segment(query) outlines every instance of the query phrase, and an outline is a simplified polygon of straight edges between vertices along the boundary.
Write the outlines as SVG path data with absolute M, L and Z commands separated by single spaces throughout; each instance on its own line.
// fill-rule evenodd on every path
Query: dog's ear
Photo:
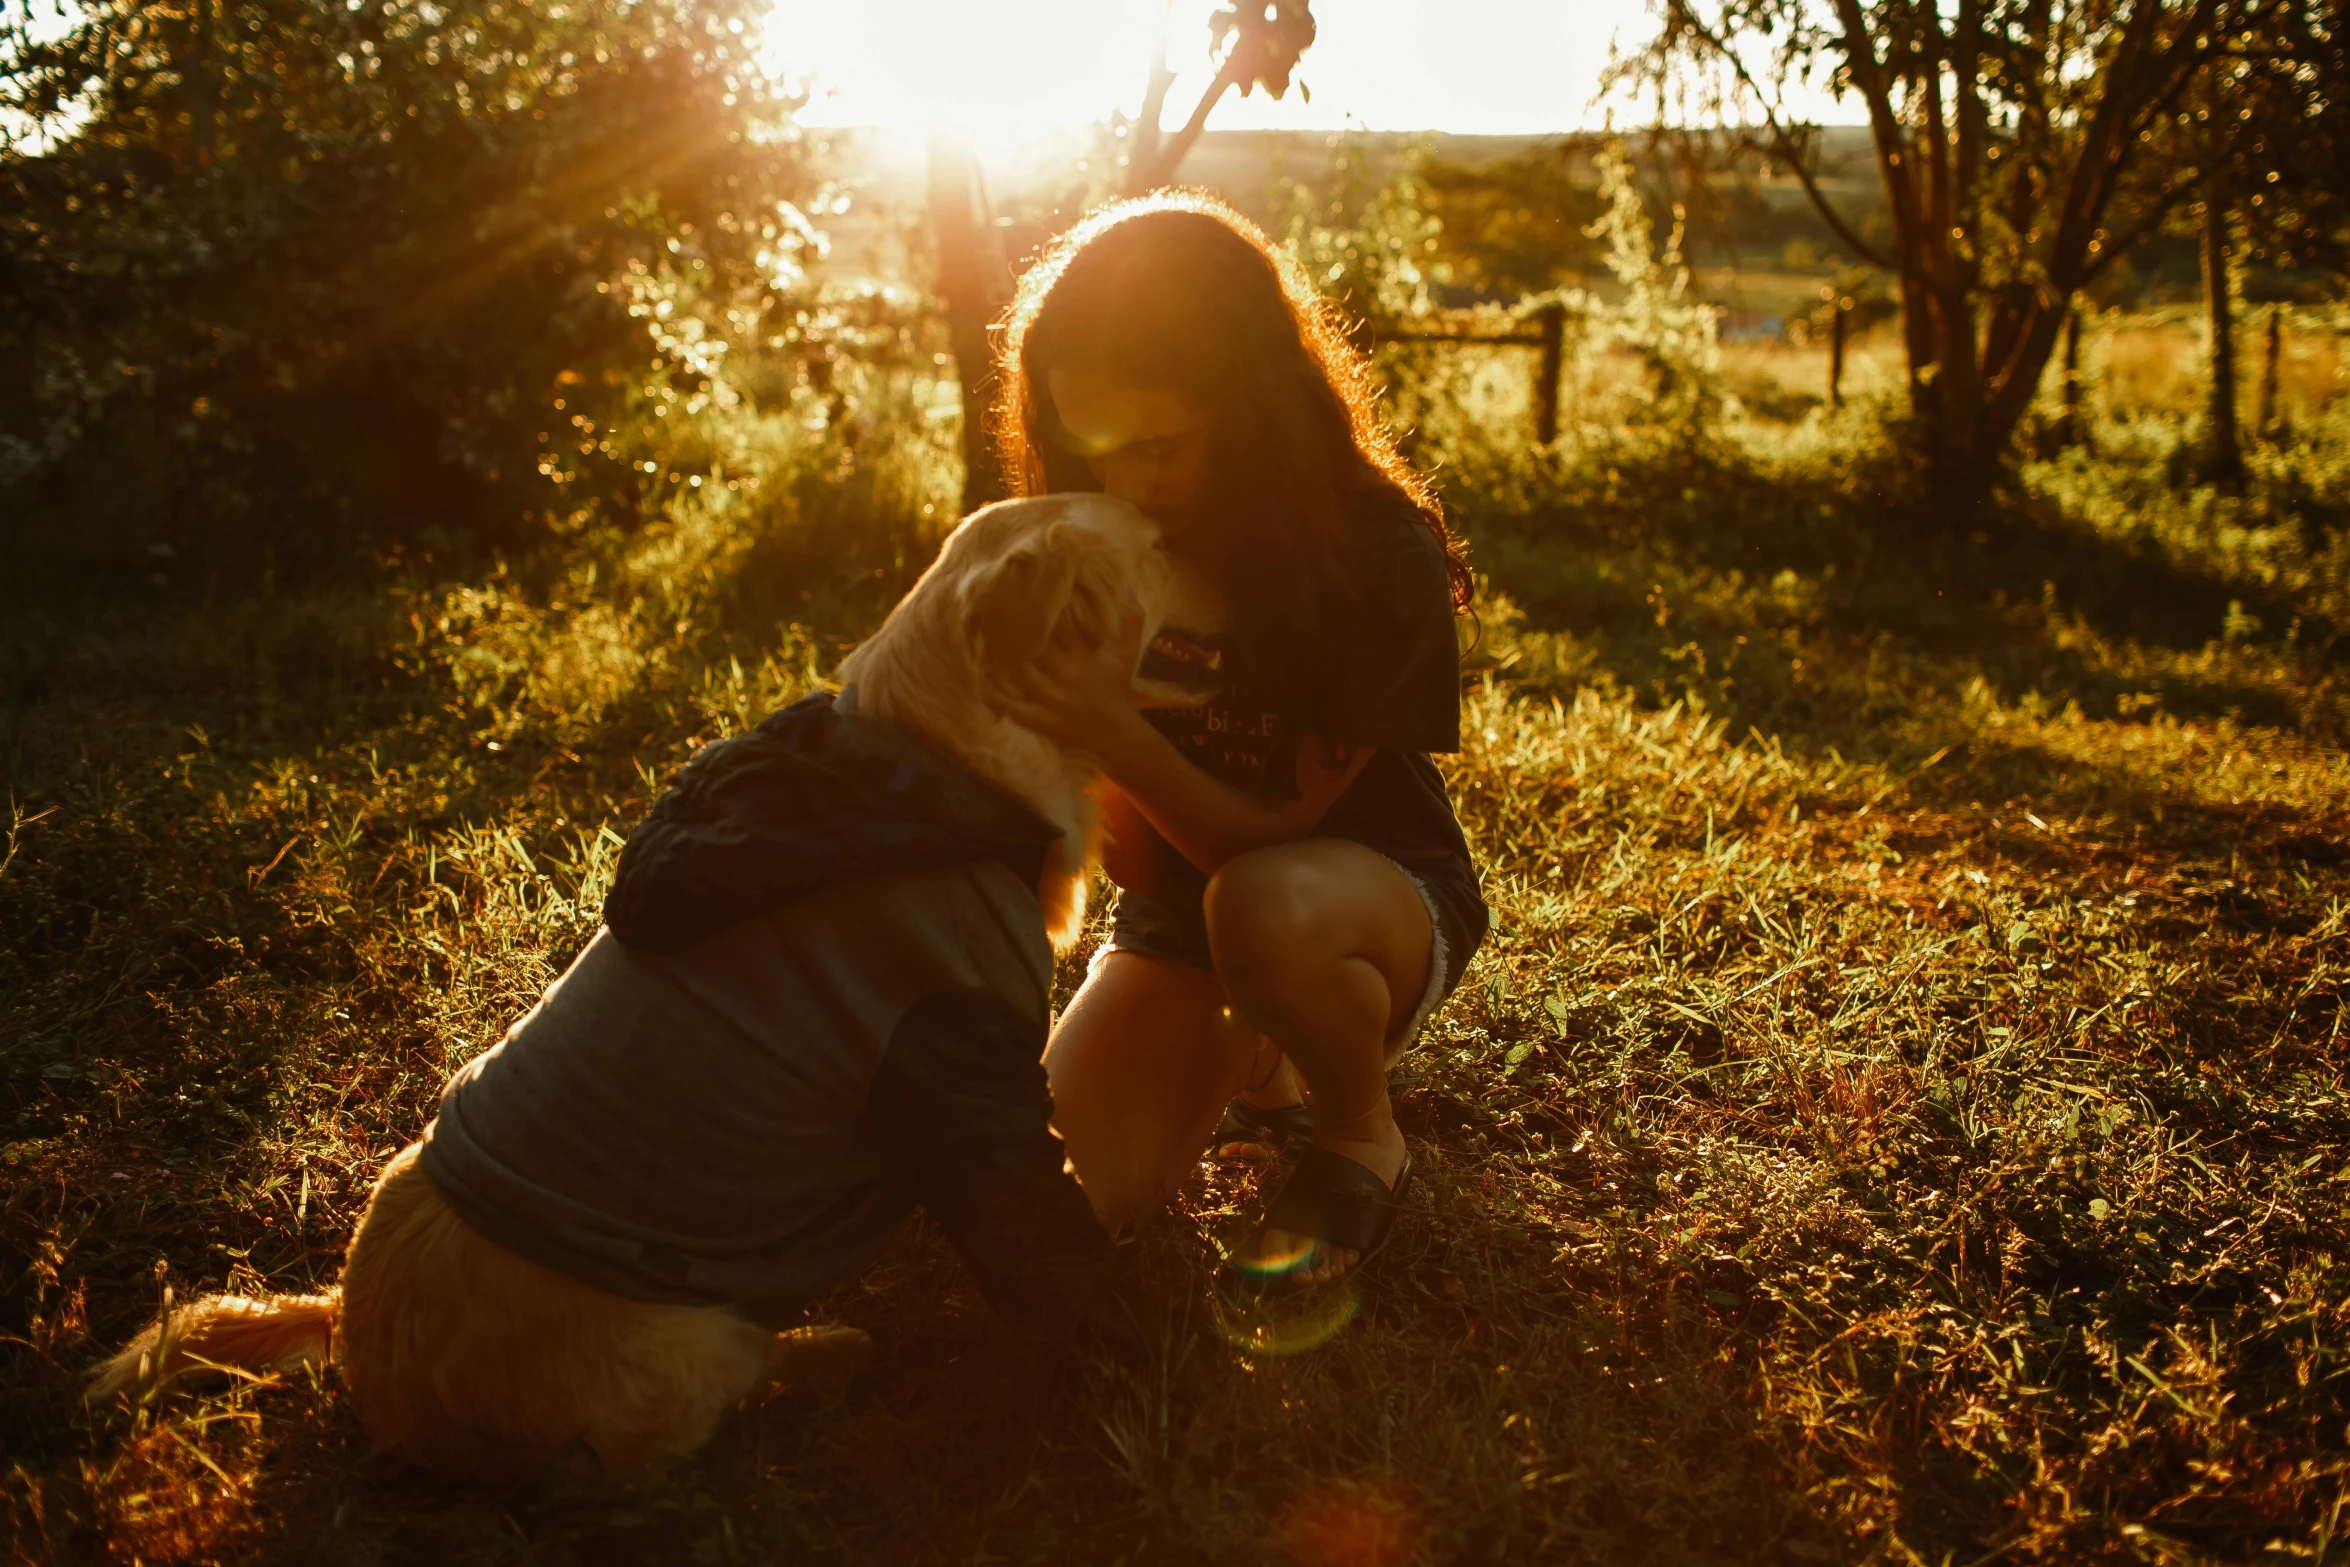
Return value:
M 1050 634 L 1055 641 L 1066 640 L 1089 645 L 1099 644 L 1109 635 L 1122 599 L 1126 596 L 1110 561 L 1096 551 L 1077 549 L 1069 552 L 1074 558 L 1072 575 L 1062 614 Z
M 1063 548 L 1055 527 L 993 562 L 968 581 L 963 595 L 967 624 L 986 662 L 1000 669 L 1018 668 L 1034 661 L 1052 639 L 1071 600 L 1078 569 L 1073 552 Z

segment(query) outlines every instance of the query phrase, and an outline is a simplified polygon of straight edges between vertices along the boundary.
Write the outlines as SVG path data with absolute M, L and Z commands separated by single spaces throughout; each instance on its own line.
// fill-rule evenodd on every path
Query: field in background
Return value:
M 2083 338 L 2082 391 L 2091 416 L 2118 423 L 2158 425 L 2182 442 L 2193 440 L 2202 399 L 2203 327 L 2189 311 L 2116 312 L 2092 318 Z M 1719 347 L 1721 388 L 1738 401 L 1738 413 L 1763 426 L 1794 426 L 1826 409 L 1829 349 L 1822 336 L 1799 342 L 1776 334 L 1723 341 Z M 2287 429 L 2320 426 L 2330 419 L 2344 389 L 2344 359 L 2338 322 L 2332 311 L 2287 306 L 2281 317 L 2277 412 Z M 1512 400 L 1530 409 L 1533 357 L 1527 350 L 1456 349 L 1422 350 L 1423 362 L 1465 382 L 1483 417 L 1509 418 Z M 1608 426 L 1626 416 L 1637 383 L 1629 360 L 1621 354 L 1573 364 L 1562 388 L 1563 423 Z M 1848 402 L 1865 405 L 1899 399 L 1907 380 L 1897 325 L 1883 325 L 1848 338 L 1842 392 Z M 2239 415 L 2247 430 L 2257 424 L 2268 310 L 2246 310 L 2240 338 Z M 1775 307 L 1816 296 L 1816 279 L 1770 278 L 1770 288 L 1743 293 L 1722 276 L 1708 278 L 1706 297 L 1716 303 L 1767 296 Z M 2052 405 L 2062 374 L 2061 355 L 2048 372 L 2046 392 Z
M 298 591 L 220 577 L 140 608 L 18 613 L 0 628 L 0 737 L 13 803 L 0 879 L 0 1187 L 11 1270 L 0 1315 L 0 1535 L 20 1560 L 391 1562 L 2341 1560 L 2350 1491 L 2350 1109 L 2344 995 L 2350 968 L 2350 540 L 2340 512 L 2350 441 L 2332 338 L 2314 322 L 2289 340 L 2287 424 L 2240 495 L 2192 485 L 2193 336 L 2180 322 L 2107 321 L 2091 339 L 2089 444 L 2035 457 L 1983 533 L 1945 536 L 1884 437 L 1899 369 L 1886 333 L 1857 344 L 1840 415 L 1819 408 L 1824 350 L 1725 344 L 1720 418 L 1701 431 L 1647 422 L 1629 361 L 1573 365 L 1559 449 L 1526 445 L 1524 354 L 1411 359 L 1414 435 L 1484 573 L 1464 754 L 1447 764 L 1496 909 L 1496 934 L 1397 1082 L 1425 1186 L 1396 1244 L 1361 1283 L 1255 1312 L 1216 1290 L 1213 1246 L 1247 1221 L 1257 1169 L 1215 1157 L 1132 1249 L 1160 1342 L 1145 1367 L 1059 1373 L 1022 1360 L 924 1226 L 815 1313 L 876 1332 L 875 1371 L 835 1407 L 787 1401 L 749 1415 L 708 1460 L 636 1495 L 563 1474 L 511 1493 L 446 1486 L 374 1467 L 331 1376 L 77 1408 L 73 1377 L 174 1292 L 323 1284 L 382 1158 L 421 1129 L 445 1072 L 494 1039 L 590 934 L 620 837 L 689 751 L 819 682 L 925 559 L 953 504 L 951 393 L 910 372 L 825 390 L 785 383 L 662 437 L 689 451 L 654 522 L 463 570 L 418 550 Z

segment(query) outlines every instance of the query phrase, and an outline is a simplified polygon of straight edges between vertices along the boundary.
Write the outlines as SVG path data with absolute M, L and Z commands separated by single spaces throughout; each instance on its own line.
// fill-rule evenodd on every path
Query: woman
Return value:
M 1435 500 L 1376 417 L 1368 368 L 1297 268 L 1242 217 L 1207 197 L 1169 193 L 1107 209 L 1072 231 L 1023 279 L 1000 351 L 996 439 L 1015 493 L 1106 489 L 1159 521 L 1171 548 L 1207 563 L 1235 601 L 1226 695 L 1204 708 L 1142 714 L 1129 705 L 1140 619 L 1130 619 L 1098 646 L 1064 649 L 1023 692 L 1025 722 L 1096 753 L 1108 778 L 1106 870 L 1121 889 L 1110 941 L 1052 1035 L 1044 1058 L 1068 1155 L 1100 1216 L 1113 1224 L 1165 1203 L 1225 1114 L 1259 1134 L 1304 1136 L 1311 1145 L 1235 1262 L 1256 1272 L 1320 1283 L 1352 1269 L 1385 1240 L 1411 1165 L 1387 1095 L 1386 1068 L 1459 979 L 1487 924 L 1472 860 L 1429 753 L 1458 750 L 1459 669 L 1453 619 L 1468 605 L 1469 574 Z

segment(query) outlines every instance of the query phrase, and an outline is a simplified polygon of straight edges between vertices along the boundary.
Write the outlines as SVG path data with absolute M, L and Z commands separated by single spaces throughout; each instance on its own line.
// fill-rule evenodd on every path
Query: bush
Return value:
M 797 208 L 814 187 L 809 148 L 750 54 L 759 14 L 744 1 L 397 0 L 360 7 L 315 0 L 231 0 L 187 14 L 141 0 L 113 0 L 49 43 L 14 27 L 0 37 L 12 114 L 48 139 L 0 154 L 0 489 L 11 555 L 116 578 L 192 548 L 244 575 L 266 560 L 294 569 L 388 536 L 512 539 L 590 508 L 632 505 L 643 470 L 602 437 L 653 379 L 707 393 L 718 342 L 646 339 L 645 321 L 680 287 L 727 303 L 754 332 L 812 235 Z

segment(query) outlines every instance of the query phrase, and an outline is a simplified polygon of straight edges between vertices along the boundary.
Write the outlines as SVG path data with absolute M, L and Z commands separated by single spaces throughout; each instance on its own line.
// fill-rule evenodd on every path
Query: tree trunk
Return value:
M 2080 411 L 2081 392 L 2079 362 L 2080 356 L 2081 319 L 2079 305 L 2067 306 L 2064 334 L 2064 350 L 2061 395 L 2062 414 L 2059 430 L 2060 441 L 2068 445 L 2077 443 L 2083 438 Z
M 1898 276 L 1915 443 L 1930 465 L 1934 495 L 1953 524 L 1965 526 L 1984 516 L 2015 435 L 2036 400 L 2074 294 L 2160 220 L 2159 210 L 2112 234 L 2104 222 L 2138 148 L 2177 104 L 2206 60 L 2220 0 L 2115 7 L 2112 46 L 2098 64 L 2097 88 L 2051 120 L 2033 111 L 1994 134 L 1988 82 L 2021 67 L 2036 86 L 2022 98 L 2059 93 L 2056 53 L 2027 66 L 2040 44 L 2016 53 L 2006 12 L 1968 0 L 1927 7 L 1873 7 L 1864 0 L 1822 0 L 1821 15 L 1833 15 L 1846 79 L 1865 105 L 1891 233 L 1883 246 L 1859 238 L 1808 177 L 1805 192 L 1832 227 L 1864 258 Z M 1981 258 L 1999 243 L 1994 223 L 2022 236 L 2035 257 L 2033 284 L 1991 282 Z M 1684 0 L 1664 1 L 1742 81 L 1750 79 L 1731 40 L 1708 31 Z M 1744 38 L 1760 30 L 1753 10 L 1723 2 L 1713 8 L 1724 27 Z M 2049 12 L 2026 6 L 2039 20 L 2023 30 L 2038 38 L 2050 31 Z
M 1970 510 L 1987 502 L 2006 446 L 2005 431 L 1987 439 L 1986 381 L 1978 360 L 1978 332 L 1973 297 L 1965 284 L 1954 277 L 1935 292 L 1938 360 L 1936 423 L 1936 449 L 1942 492 L 1963 509 L 1954 513 L 1954 520 L 1971 520 Z
M 2265 437 L 2273 436 L 2278 431 L 2278 409 L 2281 351 L 2281 305 L 2271 305 L 2267 325 L 2259 408 L 2259 431 Z
M 928 202 L 938 263 L 938 288 L 943 301 L 962 396 L 965 475 L 961 509 L 967 513 L 1007 494 L 989 437 L 988 410 L 995 380 L 988 328 L 1011 296 L 1010 277 L 968 141 L 934 126 L 928 142 Z
M 1933 492 L 1953 524 L 1972 521 L 1989 499 L 2012 422 L 2003 430 L 1992 430 L 1979 363 L 1974 301 L 1948 250 L 1947 222 L 1922 209 L 1919 194 L 1902 172 L 1906 137 L 1888 111 L 1874 127 L 1894 218 L 1892 242 L 1901 295 L 1903 337 L 1908 360 L 1910 400 L 1932 476 Z M 2044 367 L 2053 337 L 2038 359 Z
M 212 0 L 197 0 L 190 12 L 191 40 L 191 68 L 187 74 L 190 126 L 192 143 L 191 162 L 196 168 L 210 168 L 216 160 L 217 121 L 221 73 L 216 57 Z
M 1163 136 L 1161 122 L 1167 96 L 1176 76 L 1168 65 L 1167 33 L 1172 21 L 1172 0 L 1166 0 L 1141 110 L 1134 124 L 1123 187 L 1125 195 L 1139 195 L 1156 183 L 1155 172 L 1159 166 Z
M 1128 195 L 1141 195 L 1170 183 L 1203 132 L 1210 114 L 1226 93 L 1241 79 L 1236 50 L 1206 89 L 1184 125 L 1170 137 L 1162 137 L 1153 129 L 1153 156 L 1146 162 L 1137 158 L 1129 164 L 1126 189 Z
M 2229 211 L 2222 161 L 2214 147 L 2204 178 L 2204 216 L 2201 251 L 2207 310 L 2208 373 L 2203 477 L 2214 482 L 2232 482 L 2242 476 L 2243 464 L 2236 405 L 2237 393 L 2230 266 Z

